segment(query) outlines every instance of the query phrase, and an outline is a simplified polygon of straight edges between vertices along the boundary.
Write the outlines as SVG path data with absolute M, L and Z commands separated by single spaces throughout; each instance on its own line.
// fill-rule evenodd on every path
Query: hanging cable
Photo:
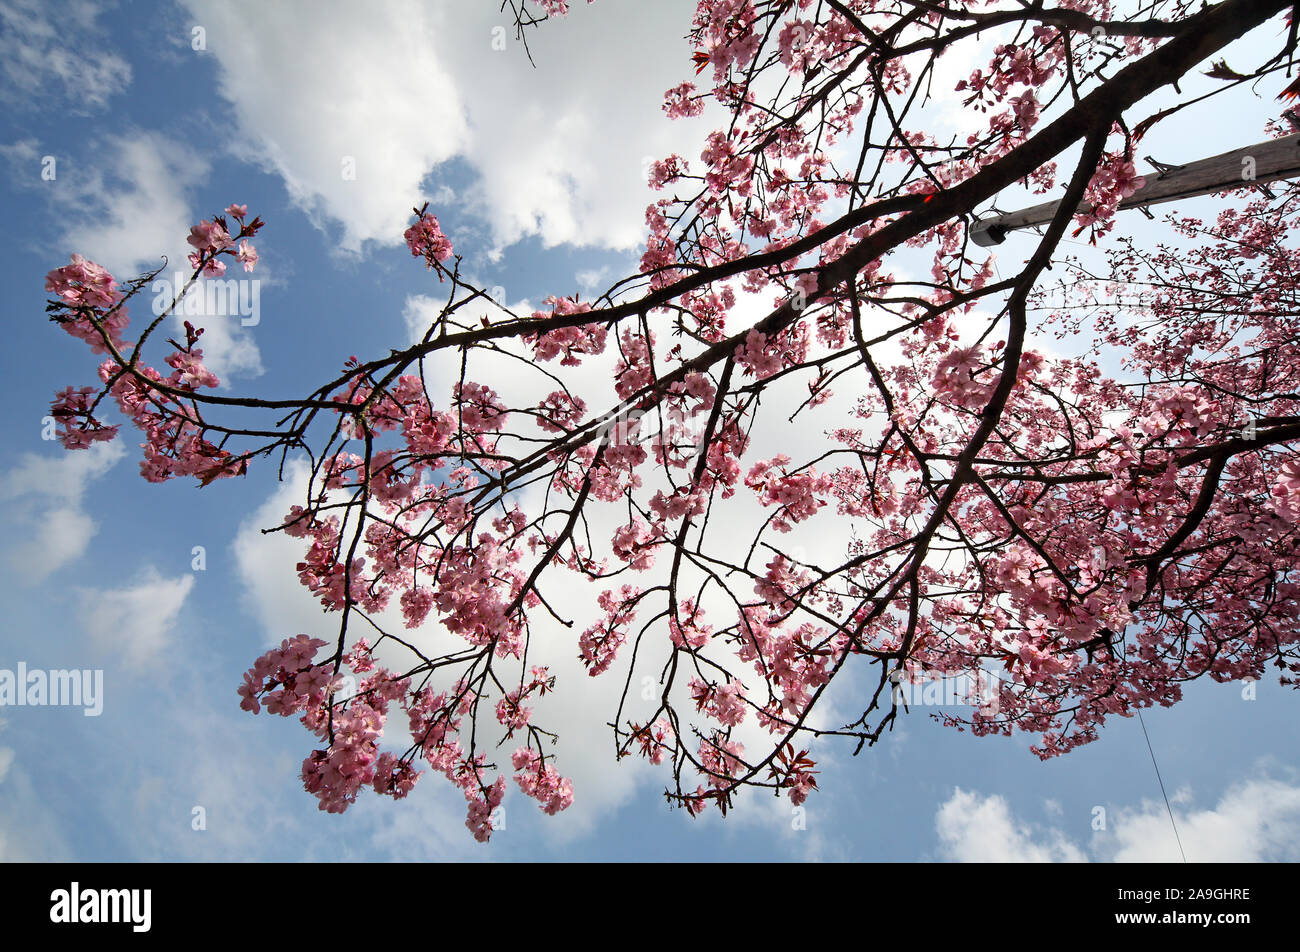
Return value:
M 1180 854 L 1185 864 L 1187 860 L 1181 841 L 1168 796 L 1167 795 L 1150 740 L 1139 708 L 1137 713 L 1144 735 L 1162 795 L 1164 799 Z

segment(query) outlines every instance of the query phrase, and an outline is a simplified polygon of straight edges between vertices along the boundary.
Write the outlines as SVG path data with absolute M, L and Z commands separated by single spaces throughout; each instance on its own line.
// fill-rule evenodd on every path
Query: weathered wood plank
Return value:
M 1146 174 L 1144 186 L 1120 203 L 1120 209 L 1141 207 L 1267 182 L 1300 177 L 1300 132 L 1288 136 L 1255 144 L 1189 163 L 1162 173 L 1156 171 Z M 978 220 L 972 227 L 971 238 L 977 245 L 988 247 L 1002 243 L 1008 231 L 1044 224 L 1052 220 L 1060 205 L 1060 200 Z M 1078 207 L 1085 212 L 1091 207 L 1085 202 Z

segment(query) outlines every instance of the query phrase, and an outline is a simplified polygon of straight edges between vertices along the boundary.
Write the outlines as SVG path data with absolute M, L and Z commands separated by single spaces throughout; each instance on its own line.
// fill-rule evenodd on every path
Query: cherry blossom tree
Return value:
M 920 678 L 994 671 L 982 703 L 943 720 L 979 735 L 1027 731 L 1044 759 L 1096 739 L 1106 718 L 1178 701 L 1184 681 L 1259 678 L 1272 666 L 1291 684 L 1300 665 L 1300 355 L 1297 351 L 1296 187 L 1265 196 L 1242 185 L 1215 223 L 1171 217 L 1168 233 L 1197 247 L 1144 249 L 1112 232 L 1118 202 L 1141 185 L 1133 149 L 1151 124 L 1136 106 L 1159 89 L 1203 110 L 1177 83 L 1257 26 L 1273 23 L 1274 50 L 1219 74 L 1216 94 L 1246 84 L 1283 86 L 1297 35 L 1283 0 L 986 2 L 934 0 L 700 0 L 688 34 L 696 52 L 663 105 L 670 117 L 716 116 L 697 159 L 672 154 L 655 163 L 641 268 L 590 300 L 558 296 L 523 314 L 469 281 L 433 210 L 418 208 L 404 239 L 446 298 L 417 344 L 368 359 L 350 357 L 309 394 L 284 400 L 225 393 L 203 362 L 200 327 L 160 342 L 175 303 L 133 332 L 127 307 L 154 275 L 121 280 L 79 256 L 47 275 L 50 319 L 101 355 L 97 385 L 63 389 L 53 407 L 69 450 L 119 437 L 113 407 L 143 434 L 141 473 L 151 483 L 191 476 L 204 486 L 266 464 L 308 461 L 306 493 L 272 530 L 301 541 L 300 581 L 338 621 L 327 630 L 291 635 L 252 664 L 238 690 L 244 710 L 298 717 L 313 738 L 301 777 L 324 811 L 343 812 L 364 789 L 401 799 L 429 769 L 464 791 L 470 831 L 486 841 L 508 778 L 551 815 L 575 800 L 555 735 L 533 711 L 549 693 L 585 691 L 550 674 L 558 653 L 577 653 L 590 676 L 621 681 L 618 709 L 591 713 L 611 724 L 611 757 L 640 756 L 664 767 L 668 800 L 694 814 L 757 786 L 801 804 L 817 786 L 814 747 L 840 740 L 856 753 L 882 739 L 907 706 L 898 687 Z M 1017 267 L 971 244 L 969 226 L 1001 191 L 1017 186 L 1062 197 L 1060 210 Z M 192 227 L 189 286 L 256 263 L 261 220 L 237 204 Z M 520 35 L 568 12 L 564 0 L 506 0 Z M 1061 243 L 1071 233 L 1096 241 L 1107 266 L 1067 261 Z M 943 55 L 981 63 L 965 80 L 940 84 Z M 594 624 L 576 626 L 568 602 L 576 589 L 599 609 Z M 979 119 L 973 134 L 943 128 L 942 104 Z M 1068 357 L 1035 345 L 1053 335 Z

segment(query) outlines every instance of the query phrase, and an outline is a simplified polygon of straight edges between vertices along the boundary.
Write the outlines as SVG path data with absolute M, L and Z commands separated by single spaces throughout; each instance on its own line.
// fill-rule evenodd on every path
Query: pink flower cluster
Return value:
M 696 703 L 697 711 L 703 712 L 725 726 L 730 727 L 738 726 L 744 721 L 746 713 L 745 690 L 742 684 L 734 679 L 723 685 L 710 684 L 694 676 L 688 683 L 692 698 Z
M 737 143 L 722 132 L 714 132 L 709 137 L 707 146 L 700 156 L 710 169 L 705 176 L 706 185 L 712 192 L 720 194 L 733 189 L 737 195 L 745 195 L 748 191 L 748 180 L 754 166 L 754 159 L 738 150 Z
M 166 357 L 166 361 L 176 372 L 170 381 L 181 388 L 195 390 L 202 387 L 215 388 L 219 386 L 219 379 L 202 363 L 203 351 L 197 348 L 186 351 L 176 351 Z
M 1113 227 L 1113 218 L 1121 202 L 1135 193 L 1145 185 L 1145 178 L 1138 174 L 1135 165 L 1131 160 L 1115 154 L 1106 154 L 1085 191 L 1085 198 L 1091 207 L 1086 211 L 1075 216 L 1081 229 L 1095 225 L 1094 238 Z
M 692 491 L 689 486 L 682 486 L 667 495 L 662 491 L 657 491 L 650 501 L 650 509 L 660 521 L 673 521 L 686 517 L 694 518 L 704 513 L 706 506 L 705 493 L 698 491 Z
M 329 610 L 340 610 L 348 597 L 345 587 L 348 573 L 338 558 L 340 543 L 338 518 L 332 515 L 325 518 L 309 518 L 302 516 L 302 508 L 294 506 L 286 523 L 286 533 L 293 537 L 306 537 L 313 540 L 304 560 L 297 563 L 296 568 L 301 584 L 321 600 L 322 605 Z M 365 560 L 358 558 L 353 560 L 351 590 L 354 598 L 374 610 L 383 607 L 376 603 L 374 595 L 367 591 L 362 576 Z
M 204 277 L 215 277 L 224 273 L 225 267 L 217 255 L 234 244 L 232 238 L 223 226 L 214 221 L 204 220 L 193 226 L 187 241 L 196 250 L 189 255 L 190 265 L 196 269 L 202 268 Z
M 475 694 L 465 683 L 459 683 L 450 697 L 445 693 L 435 695 L 427 687 L 413 694 L 406 700 L 411 734 L 431 767 L 443 774 L 450 783 L 462 791 L 468 803 L 466 825 L 478 842 L 487 842 L 493 829 L 492 820 L 493 811 L 502 803 L 505 791 L 505 777 L 499 776 L 490 784 L 486 784 L 483 774 L 486 769 L 482 755 L 472 758 L 466 755 L 459 741 L 452 736 L 460 727 L 463 716 L 471 710 L 475 701 Z
M 178 396 L 163 391 L 158 384 L 183 393 L 219 386 L 219 380 L 203 363 L 203 351 L 195 346 L 203 331 L 185 322 L 186 338 L 184 346 L 172 340 L 176 350 L 165 359 L 173 371 L 167 377 L 136 359 L 124 368 L 115 357 L 105 361 L 98 370 L 103 389 L 146 436 L 140 470 L 145 479 L 155 483 L 183 475 L 197 476 L 203 484 L 244 473 L 247 462 L 206 439 L 207 428 Z M 102 267 L 74 254 L 70 264 L 47 273 L 46 288 L 59 296 L 51 316 L 71 334 L 87 342 L 95 354 L 112 350 L 124 358 L 128 345 L 121 336 L 128 323 L 127 310 L 115 279 Z M 115 436 L 119 427 L 106 425 L 93 416 L 94 389 L 68 387 L 56 395 L 51 413 L 61 425 L 58 436 L 65 448 L 80 449 Z M 235 253 L 224 217 L 215 216 L 192 227 L 188 242 L 196 249 L 191 262 L 213 275 L 225 270 L 218 255 L 233 254 L 251 271 L 258 256 L 247 242 Z M 246 206 L 231 205 L 226 212 L 240 222 L 239 237 L 252 236 L 264 225 L 259 217 L 245 223 Z
M 524 644 L 521 615 L 507 615 L 509 604 L 524 580 L 513 566 L 523 557 L 519 551 L 502 547 L 490 534 L 482 533 L 473 547 L 448 547 L 443 554 L 443 565 L 434 599 L 446 629 L 476 645 L 494 644 L 497 656 L 522 656 Z
M 129 323 L 127 307 L 119 303 L 123 297 L 114 278 L 107 270 L 77 254 L 73 254 L 69 265 L 51 270 L 46 276 L 45 289 L 56 294 L 65 310 L 54 314 L 55 320 L 70 334 L 88 343 L 94 353 L 99 354 L 108 351 L 96 322 L 119 350 L 125 346 L 121 335 Z
M 69 265 L 51 270 L 46 277 L 45 289 L 54 293 L 69 307 L 109 308 L 121 298 L 114 278 L 106 269 L 78 254 L 73 254 Z
M 59 425 L 56 435 L 65 449 L 81 449 L 89 447 L 93 442 L 110 441 L 117 435 L 119 427 L 114 425 L 104 425 L 91 414 L 96 390 L 92 387 L 74 388 L 70 386 L 57 393 L 51 407 L 51 414 Z M 72 422 L 78 419 L 84 421 L 75 427 Z
M 549 16 L 565 16 L 569 11 L 568 0 L 535 0 Z M 594 2 L 594 0 L 587 0 L 588 4 Z
M 821 59 L 821 52 L 814 43 L 816 36 L 816 29 L 814 24 L 808 21 L 797 19 L 787 22 L 778 35 L 778 48 L 780 61 L 793 73 L 802 73 Z
M 673 752 L 676 735 L 670 723 L 665 718 L 660 718 L 652 724 L 642 727 L 635 724 L 631 724 L 631 733 L 640 748 L 640 752 L 652 764 L 657 765 L 662 763 L 667 755 Z
M 713 627 L 702 621 L 704 610 L 698 607 L 693 599 L 687 598 L 679 604 L 677 613 L 669 618 L 669 635 L 672 642 L 679 649 L 698 649 L 704 647 L 712 637 Z
M 990 373 L 983 382 L 975 375 L 985 366 L 977 347 L 953 347 L 938 361 L 932 381 L 935 392 L 958 406 L 970 409 L 982 409 L 988 402 L 991 396 L 996 376 Z
M 362 790 L 376 781 L 379 754 L 378 743 L 383 731 L 384 717 L 366 702 L 354 701 L 347 709 L 333 715 L 334 741 L 325 749 L 313 750 L 303 762 L 301 775 L 305 789 L 319 799 L 319 809 L 331 813 L 343 813 Z M 391 788 L 393 779 L 380 780 L 380 787 Z
M 312 751 L 303 763 L 302 774 L 305 789 L 320 799 L 319 809 L 333 813 L 343 813 L 365 787 L 372 787 L 377 793 L 400 799 L 411 791 L 419 777 L 418 771 L 392 754 L 380 753 L 379 747 L 390 702 L 406 700 L 410 679 L 398 679 L 381 667 L 361 682 L 357 694 L 341 708 L 308 707 L 301 721 L 329 744 L 325 749 Z
M 807 356 L 808 342 L 806 327 L 801 322 L 773 337 L 754 328 L 749 331 L 743 344 L 737 348 L 736 362 L 752 376 L 760 380 L 768 378 L 791 366 L 802 362 Z
M 421 772 L 392 753 L 378 750 L 390 702 L 405 699 L 410 679 L 399 679 L 370 662 L 368 645 L 362 639 L 346 657 L 357 673 L 374 670 L 374 674 L 362 680 L 355 696 L 337 703 L 332 700 L 340 682 L 333 676 L 331 662 L 314 663 L 315 655 L 327 642 L 300 634 L 258 658 L 240 686 L 241 708 L 257 715 L 264 703 L 268 712 L 283 716 L 300 715 L 301 722 L 328 744 L 326 748 L 312 751 L 303 762 L 301 774 L 305 789 L 318 798 L 321 811 L 343 813 L 365 787 L 370 786 L 379 794 L 403 799 L 413 788 Z
M 654 565 L 655 551 L 654 534 L 649 523 L 639 516 L 635 516 L 632 522 L 616 529 L 612 541 L 612 548 L 615 556 L 628 564 L 636 571 L 643 571 Z
M 493 829 L 492 820 L 493 813 L 503 800 L 505 791 L 505 777 L 498 777 L 483 796 L 470 799 L 469 804 L 466 825 L 478 842 L 487 842 Z
M 761 46 L 762 40 L 756 29 L 757 16 L 752 0 L 708 0 L 699 4 L 695 15 L 701 51 L 696 58 L 714 67 L 714 76 L 721 81 L 731 66 L 742 69 L 752 61 Z
M 519 747 L 512 756 L 516 782 L 524 794 L 537 800 L 546 814 L 553 815 L 562 811 L 572 804 L 574 797 L 571 780 L 560 776 L 553 765 L 545 763 L 537 752 L 527 747 Z
M 332 683 L 329 663 L 315 664 L 313 659 L 326 642 L 300 633 L 292 639 L 285 639 L 280 646 L 263 654 L 245 674 L 243 683 L 238 690 L 241 700 L 240 708 L 257 715 L 263 702 L 270 713 L 287 716 L 300 712 L 309 706 L 318 706 L 323 703 Z
M 577 355 L 597 355 L 605 350 L 607 331 L 605 327 L 598 325 L 581 325 L 560 328 L 537 335 L 525 337 L 523 342 L 532 344 L 536 356 L 539 360 L 548 361 L 563 354 L 560 364 L 564 366 L 578 366 L 582 363 Z M 539 320 L 589 312 L 592 306 L 588 303 L 580 303 L 571 298 L 548 297 L 545 302 L 553 308 L 549 313 L 540 310 L 533 313 L 533 318 Z
M 753 663 L 755 670 L 777 690 L 777 702 L 760 712 L 759 723 L 774 733 L 786 728 L 782 721 L 791 721 L 801 716 L 811 701 L 814 692 L 828 683 L 834 665 L 848 648 L 849 636 L 842 631 L 831 634 L 806 622 L 790 632 L 782 628 L 780 616 L 773 614 L 771 608 L 760 604 L 745 606 L 740 615 L 741 660 Z
M 551 433 L 560 433 L 569 431 L 579 423 L 586 412 L 587 407 L 582 399 L 564 391 L 554 391 L 542 399 L 537 406 L 538 425 L 543 431 Z
M 628 328 L 624 330 L 620 340 L 620 358 L 614 369 L 615 388 L 620 398 L 626 400 L 648 385 L 652 381 L 651 360 L 651 349 L 656 341 L 652 332 L 647 336 Z
M 515 730 L 522 730 L 529 722 L 532 710 L 524 706 L 522 702 L 535 692 L 540 696 L 546 694 L 554 684 L 554 678 L 550 676 L 545 666 L 534 666 L 531 671 L 531 679 L 523 685 L 506 693 L 498 702 L 495 712 L 499 723 L 508 728 L 507 737 L 511 736 Z
M 590 676 L 596 676 L 607 670 L 616 658 L 618 650 L 625 641 L 628 627 L 635 617 L 634 605 L 641 592 L 633 586 L 623 585 L 617 594 L 610 590 L 603 591 L 598 598 L 599 605 L 605 613 L 604 619 L 585 630 L 579 640 L 580 657 Z
M 665 92 L 664 110 L 670 118 L 684 118 L 698 116 L 703 112 L 704 104 L 703 99 L 697 94 L 695 84 L 688 82 L 684 82 Z
M 140 468 L 142 476 L 149 482 L 161 482 L 180 476 L 196 476 L 205 484 L 217 478 L 227 478 L 244 473 L 246 462 L 205 439 L 204 430 L 180 402 L 154 388 L 136 376 L 124 372 L 122 367 L 110 359 L 100 366 L 99 375 L 120 408 L 146 436 Z M 217 378 L 202 365 L 202 350 L 193 349 L 174 364 L 173 372 L 165 379 L 149 366 L 138 367 L 138 371 L 145 380 L 167 384 L 178 389 L 194 390 L 201 386 L 215 385 Z
M 253 271 L 259 258 L 255 248 L 246 240 L 240 240 L 236 249 L 236 240 L 254 236 L 263 225 L 259 217 L 246 224 L 247 205 L 232 204 L 226 208 L 226 214 L 235 219 L 240 227 L 234 238 L 230 235 L 225 218 L 216 215 L 212 220 L 203 220 L 191 228 L 187 241 L 195 250 L 188 255 L 191 266 L 202 273 L 203 277 L 219 277 L 225 273 L 226 265 L 222 259 L 222 255 L 231 255 L 242 264 L 246 272 Z
M 412 256 L 424 258 L 429 268 L 450 258 L 453 252 L 452 244 L 441 231 L 438 221 L 432 213 L 424 212 L 416 223 L 407 228 L 404 237 Z
M 650 166 L 649 184 L 652 189 L 658 190 L 679 180 L 689 169 L 688 163 L 680 155 L 674 154 L 655 162 Z
M 699 755 L 701 764 L 708 775 L 708 782 L 711 787 L 721 790 L 731 786 L 730 779 L 739 774 L 745 766 L 742 756 L 745 747 L 740 741 L 730 740 L 720 734 L 716 734 L 701 741 Z
M 1278 512 L 1286 516 L 1294 522 L 1300 522 L 1300 460 L 1293 459 L 1284 463 L 1276 480 L 1271 488 L 1271 499 Z
M 760 461 L 752 467 L 746 478 L 746 485 L 755 492 L 763 505 L 780 507 L 772 523 L 773 528 L 781 532 L 789 532 L 795 523 L 811 518 L 827 502 L 818 495 L 827 494 L 835 487 L 833 477 L 810 469 L 805 472 L 790 473 L 776 471 L 790 464 L 790 458 L 782 453 L 769 460 Z

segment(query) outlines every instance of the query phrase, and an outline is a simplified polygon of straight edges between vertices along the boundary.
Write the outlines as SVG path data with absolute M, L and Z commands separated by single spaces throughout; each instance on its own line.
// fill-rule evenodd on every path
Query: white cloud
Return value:
M 689 76 L 690 49 L 683 39 L 696 6 L 693 0 L 659 0 L 655 3 L 574 4 L 567 19 L 546 24 L 529 35 L 535 70 L 514 43 L 505 52 L 487 52 L 486 38 L 501 16 L 491 5 L 471 5 L 453 21 L 468 41 L 446 47 L 453 74 L 462 80 L 472 129 L 468 158 L 482 176 L 472 195 L 484 208 L 499 247 L 536 234 L 546 246 L 565 243 L 627 249 L 639 244 L 644 232 L 644 208 L 655 196 L 645 184 L 649 161 L 677 151 L 696 167 L 709 120 L 670 121 L 662 110 L 663 92 Z M 472 41 L 484 36 L 483 49 Z
M 398 243 L 428 174 L 452 158 L 464 158 L 480 178 L 462 199 L 486 217 L 498 249 L 535 234 L 547 245 L 562 243 L 629 248 L 641 240 L 644 208 L 652 196 L 645 184 L 646 161 L 676 151 L 693 160 L 703 145 L 700 123 L 668 121 L 661 109 L 663 91 L 680 82 L 690 63 L 684 35 L 694 6 L 690 0 L 575 5 L 570 16 L 529 32 L 535 70 L 510 30 L 505 50 L 492 49 L 493 29 L 504 25 L 499 5 L 399 0 L 363 5 L 241 2 L 209 7 L 190 0 L 187 6 L 208 32 L 208 48 L 220 63 L 220 92 L 231 103 L 243 137 L 284 180 L 294 200 L 318 221 L 342 224 L 341 248 L 356 253 L 364 242 Z M 345 155 L 356 158 L 355 181 L 341 174 Z M 445 182 L 435 196 L 448 201 Z M 667 51 L 649 58 L 646 49 Z
M 417 2 L 357 5 L 334 2 L 261 4 L 249 2 L 214 5 L 187 3 L 193 17 L 207 30 L 207 47 L 220 63 L 220 92 L 232 105 L 243 135 L 265 165 L 281 175 L 294 201 L 322 224 L 327 220 L 343 223 L 342 248 L 356 253 L 366 240 L 399 241 L 420 192 L 420 183 L 435 165 L 454 156 L 465 142 L 466 126 L 458 95 L 435 50 L 436 14 Z M 355 163 L 355 178 L 345 177 L 347 159 Z
M 18 531 L 10 533 L 19 540 L 7 546 L 5 557 L 10 569 L 28 584 L 38 583 L 82 555 L 97 530 L 97 523 L 82 509 L 82 498 L 87 486 L 110 470 L 127 452 L 119 439 L 109 443 L 99 443 L 83 451 L 68 452 L 55 457 L 24 454 L 17 466 L 0 476 L 0 500 L 16 503 L 7 507 L 10 519 Z
M 35 785 L 28 773 L 21 766 L 9 771 L 4 785 L 0 787 L 0 863 L 39 862 L 70 862 L 74 854 L 63 833 L 64 825 L 48 804 L 48 796 Z
M 985 796 L 958 788 L 935 814 L 942 858 L 960 862 L 1076 862 L 1089 860 L 1121 862 L 1176 862 L 1181 858 L 1164 802 L 1143 801 L 1139 806 L 1114 809 L 1107 817 L 1107 830 L 1096 832 L 1086 848 L 1071 841 L 1061 829 L 1033 828 L 1015 818 L 1006 799 L 998 795 Z M 1178 831 L 1188 862 L 1294 862 L 1300 859 L 1300 785 L 1259 776 L 1231 786 L 1213 808 L 1194 810 L 1180 806 L 1190 797 L 1186 793 L 1174 799 Z
M 407 334 L 406 344 L 410 345 L 420 342 L 438 316 L 444 303 L 426 295 L 408 295 L 404 303 L 402 315 Z
M 610 282 L 612 278 L 612 269 L 607 266 L 596 269 L 587 269 L 579 270 L 575 275 L 575 279 L 584 296 L 590 297 L 602 291 Z
M 48 806 L 48 799 L 35 789 L 29 774 L 20 763 L 15 766 L 15 751 L 8 747 L 0 747 L 0 863 L 66 861 L 72 857 L 61 831 L 62 825 Z M 0 732 L 5 728 L 6 722 L 0 719 Z
M 986 797 L 957 788 L 951 798 L 941 806 L 936 816 L 936 826 L 943 851 L 948 859 L 961 862 L 1086 862 L 1085 854 L 1058 832 L 1036 833 L 1013 818 L 1007 801 L 998 794 Z
M 300 633 L 310 633 L 322 638 L 322 623 L 338 624 L 325 615 L 316 599 L 301 584 L 293 567 L 303 558 L 306 547 L 302 540 L 293 539 L 282 532 L 263 534 L 262 530 L 280 525 L 292 505 L 304 503 L 307 469 L 301 462 L 294 462 L 286 470 L 286 478 L 263 504 L 241 524 L 233 544 L 237 572 L 245 591 L 250 612 L 261 621 L 267 645 Z
M 81 589 L 80 619 L 87 634 L 103 649 L 124 653 L 128 663 L 137 664 L 154 662 L 172 639 L 177 618 L 194 583 L 194 575 L 164 578 L 152 567 L 134 585 L 117 589 Z
M 120 278 L 160 265 L 160 255 L 185 249 L 185 239 L 192 221 L 187 193 L 206 179 L 210 169 L 208 162 L 185 146 L 156 133 L 136 130 L 105 138 L 95 147 L 96 162 L 84 171 L 59 171 L 57 199 L 66 207 L 81 209 L 61 238 L 62 243 L 108 268 Z M 170 266 L 185 268 L 185 259 L 169 253 Z
M 67 451 L 55 456 L 42 456 L 30 453 L 23 454 L 17 466 L 0 476 L 0 499 L 11 500 L 34 494 L 42 495 L 61 502 L 72 503 L 79 501 L 88 483 L 102 476 L 125 455 L 126 451 L 120 440 L 106 443 L 98 443 L 83 451 Z
M 37 161 L 40 156 L 38 139 L 33 138 L 26 138 L 7 145 L 0 145 L 0 157 L 18 168 L 25 164 L 30 166 L 29 170 L 34 177 L 38 171 Z
M 1254 778 L 1230 787 L 1212 809 L 1180 809 L 1176 801 L 1174 810 L 1182 845 L 1190 862 L 1295 862 L 1300 860 L 1300 786 L 1269 778 Z M 1164 803 L 1144 802 L 1137 810 L 1121 811 L 1113 821 L 1113 842 L 1102 842 L 1106 855 L 1118 862 L 1166 862 L 1180 859 Z
M 124 90 L 132 80 L 130 64 L 97 41 L 105 29 L 96 22 L 101 10 L 99 5 L 78 0 L 6 0 L 0 4 L 0 98 L 11 107 L 40 103 L 47 109 L 52 96 L 61 96 L 60 108 L 83 114 L 104 107 L 108 99 Z

